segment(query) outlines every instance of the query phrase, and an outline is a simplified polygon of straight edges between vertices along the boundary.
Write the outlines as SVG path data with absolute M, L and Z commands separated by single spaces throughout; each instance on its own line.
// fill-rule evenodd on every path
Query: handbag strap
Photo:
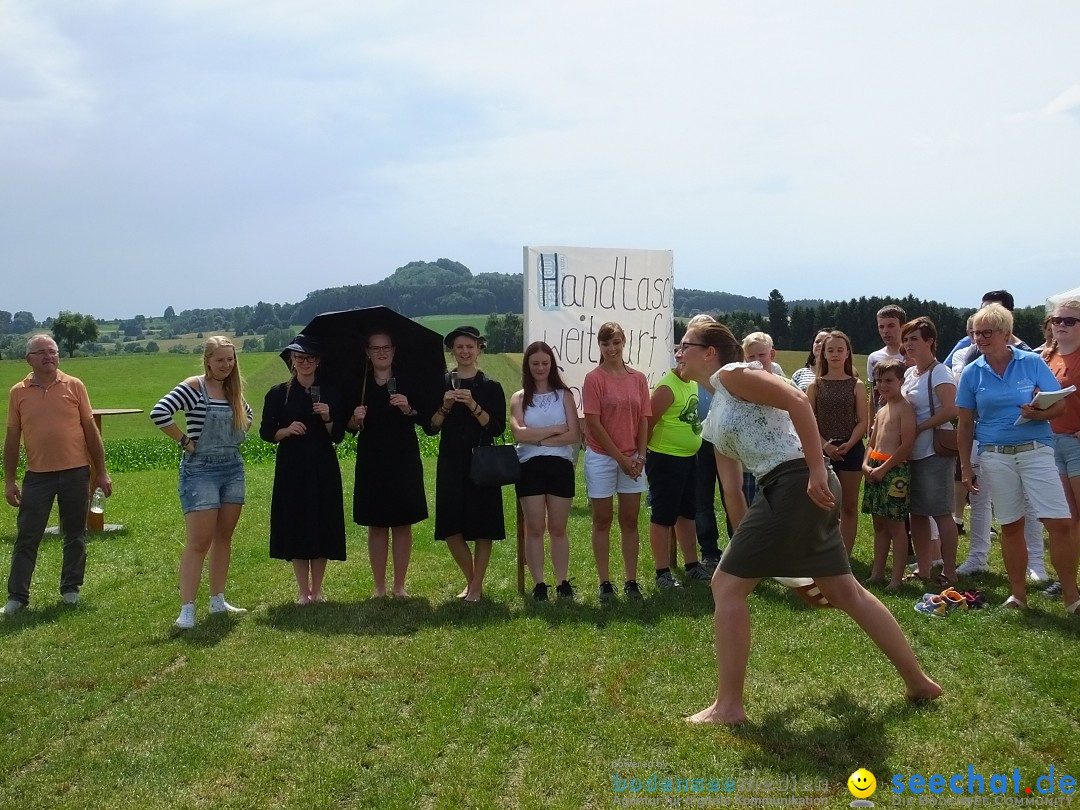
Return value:
M 933 369 L 939 362 L 935 359 L 928 370 L 928 380 L 927 384 L 928 398 L 930 410 L 930 417 L 933 418 L 935 411 L 933 393 Z

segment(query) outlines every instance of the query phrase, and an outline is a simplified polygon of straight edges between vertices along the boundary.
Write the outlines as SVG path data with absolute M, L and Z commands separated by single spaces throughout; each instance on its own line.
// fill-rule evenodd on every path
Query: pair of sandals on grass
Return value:
M 925 593 L 922 600 L 914 605 L 915 611 L 928 616 L 943 618 L 954 612 L 982 608 L 988 603 L 983 592 L 975 590 L 962 593 L 950 586 L 939 593 Z

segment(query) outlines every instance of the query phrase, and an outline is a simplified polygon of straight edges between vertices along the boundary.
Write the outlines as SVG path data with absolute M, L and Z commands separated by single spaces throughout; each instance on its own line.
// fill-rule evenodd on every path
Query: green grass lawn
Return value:
M 142 408 L 146 413 L 105 417 L 102 424 L 104 439 L 157 438 L 161 432 L 150 422 L 149 412 L 159 399 L 180 381 L 190 376 L 201 374 L 201 355 L 155 354 L 62 358 L 60 369 L 81 379 L 86 383 L 93 408 Z M 255 413 L 256 427 L 259 421 L 264 396 L 270 388 L 288 378 L 288 370 L 276 353 L 258 352 L 242 352 L 238 355 L 241 371 L 245 380 L 245 393 Z M 481 369 L 503 385 L 507 398 L 521 387 L 521 353 L 487 355 L 481 358 Z M 25 360 L 0 360 L 0 419 L 6 424 L 8 404 L 6 391 L 30 372 Z
M 496 544 L 483 605 L 458 603 L 461 577 L 444 546 L 432 540 L 430 520 L 417 526 L 407 602 L 373 600 L 363 530 L 349 525 L 349 561 L 329 566 L 327 604 L 297 607 L 290 566 L 267 557 L 267 528 L 273 466 L 248 467 L 248 501 L 235 540 L 229 599 L 251 611 L 238 619 L 209 620 L 203 586 L 196 630 L 176 635 L 176 568 L 184 537 L 173 469 L 118 474 L 106 518 L 124 523 L 123 532 L 92 536 L 83 602 L 74 608 L 58 603 L 59 539 L 44 541 L 29 609 L 0 623 L 0 808 L 602 808 L 628 796 L 613 789 L 617 779 L 810 780 L 824 807 L 848 806 L 847 776 L 860 766 L 878 777 L 877 805 L 888 804 L 891 775 L 1022 772 L 1027 786 L 1053 766 L 1059 775 L 1080 770 L 1078 624 L 1033 593 L 1027 616 L 994 608 L 935 621 L 911 610 L 919 589 L 884 598 L 946 696 L 931 707 L 909 708 L 891 667 L 843 614 L 808 610 L 776 584 L 766 581 L 750 599 L 755 631 L 747 694 L 751 723 L 741 730 L 689 727 L 681 718 L 710 702 L 715 682 L 710 593 L 702 586 L 659 595 L 651 584 L 644 512 L 641 575 L 646 601 L 600 606 L 589 544 L 589 515 L 582 488 L 571 518 L 571 573 L 580 595 L 575 603 L 534 604 L 516 594 L 514 543 Z M 15 510 L 0 511 L 0 558 L 6 566 L 14 536 Z M 996 605 L 1008 594 L 1003 577 L 989 574 L 977 582 Z M 870 528 L 863 525 L 856 548 L 855 573 L 867 574 Z M 742 787 L 724 796 L 792 796 Z M 352 466 L 343 461 L 346 494 L 352 496 Z M 429 503 L 434 500 L 433 460 L 428 460 Z
M 1080 771 L 1080 669 L 1076 665 L 1080 623 L 1066 620 L 1061 605 L 1032 594 L 1027 616 L 994 609 L 934 620 L 912 611 L 921 589 L 882 597 L 906 631 L 926 668 L 947 690 L 935 706 L 908 708 L 891 668 L 843 614 L 806 609 L 778 585 L 766 581 L 750 599 L 755 631 L 747 697 L 751 724 L 740 730 L 687 727 L 681 718 L 710 702 L 715 682 L 710 593 L 701 586 L 661 595 L 652 588 L 644 509 L 641 518 L 643 603 L 599 604 L 589 539 L 589 514 L 582 483 L 571 519 L 571 573 L 580 595 L 578 602 L 537 605 L 517 595 L 514 543 L 497 544 L 483 605 L 459 604 L 460 574 L 427 522 L 417 526 L 408 602 L 373 602 L 364 531 L 349 525 L 349 561 L 330 565 L 327 604 L 296 607 L 290 566 L 266 556 L 272 464 L 248 466 L 248 502 L 236 536 L 229 598 L 251 612 L 233 621 L 208 620 L 204 585 L 197 629 L 176 635 L 176 568 L 184 537 L 173 468 L 117 473 L 106 519 L 124 523 L 122 532 L 92 537 L 84 599 L 75 609 L 58 603 L 60 542 L 52 536 L 43 542 L 30 609 L 0 622 L 0 807 L 592 808 L 665 793 L 615 791 L 618 780 L 659 778 L 811 781 L 824 807 L 848 806 L 847 775 L 862 766 L 878 776 L 877 803 L 889 803 L 888 781 L 893 775 L 1022 772 L 1026 786 L 1054 766 L 1058 775 Z M 150 407 L 173 384 L 200 369 L 197 355 L 159 355 L 64 359 L 61 367 L 87 380 L 95 407 Z M 243 353 L 240 361 L 253 407 L 287 371 L 275 354 Z M 159 435 L 145 414 L 110 418 L 104 428 L 109 451 Z M 520 385 L 520 355 L 490 355 L 480 365 L 510 393 Z M 15 509 L 0 509 L 0 566 L 7 566 L 15 533 Z M 872 531 L 864 521 L 854 555 L 856 575 L 868 573 Z M 1008 595 L 1005 579 L 996 573 L 975 581 L 996 605 Z M 9 385 L 27 373 L 23 361 L 1 361 L 0 385 Z M 352 461 L 342 460 L 347 504 L 352 493 Z M 744 786 L 722 796 L 780 796 Z M 426 459 L 429 503 L 434 501 L 434 459 Z M 176 463 L 172 445 L 154 464 Z M 512 490 L 503 492 L 513 534 Z

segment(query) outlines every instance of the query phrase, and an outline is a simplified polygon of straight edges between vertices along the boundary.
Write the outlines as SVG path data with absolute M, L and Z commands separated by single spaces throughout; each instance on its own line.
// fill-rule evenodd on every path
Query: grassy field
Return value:
M 348 526 L 349 561 L 330 564 L 327 604 L 296 607 L 288 564 L 268 559 L 266 533 L 273 468 L 261 464 L 248 469 L 248 503 L 236 535 L 229 598 L 251 611 L 236 620 L 207 618 L 205 586 L 199 600 L 200 625 L 183 635 L 169 629 L 177 610 L 175 570 L 183 538 L 173 470 L 120 474 L 107 518 L 124 522 L 123 532 L 92 537 L 83 603 L 74 608 L 58 603 L 59 540 L 43 543 L 30 609 L 0 621 L 0 806 L 24 808 L 601 808 L 628 797 L 616 780 L 660 778 L 778 781 L 792 777 L 814 786 L 808 794 L 738 783 L 726 797 L 806 795 L 831 808 L 848 805 L 847 776 L 859 766 L 876 773 L 883 802 L 891 775 L 1022 772 L 1026 786 L 1042 773 L 1076 773 L 1079 761 L 1080 671 L 1075 665 L 1079 626 L 1034 595 L 1029 615 L 991 609 L 934 621 L 912 611 L 918 589 L 882 597 L 901 623 L 929 672 L 947 688 L 943 700 L 922 709 L 906 706 L 893 670 L 842 614 L 806 609 L 776 584 L 764 583 L 750 600 L 756 634 L 749 675 L 749 725 L 740 730 L 688 727 L 681 718 L 707 704 L 714 688 L 710 592 L 702 586 L 660 595 L 650 584 L 648 551 L 641 556 L 645 602 L 598 603 L 586 505 L 580 498 L 571 516 L 572 574 L 580 599 L 538 605 L 516 595 L 513 543 L 497 544 L 484 603 L 474 607 L 455 600 L 461 578 L 444 547 L 432 540 L 430 520 L 417 526 L 408 601 L 372 601 L 363 530 Z M 0 513 L 0 545 L 7 560 L 14 533 L 14 509 Z M 997 604 L 1008 594 L 1003 577 L 989 574 L 978 583 Z M 863 525 L 856 551 L 856 574 L 866 575 L 870 527 Z M 351 493 L 351 463 L 342 463 L 346 493 Z M 429 502 L 433 495 L 433 461 L 428 461 Z
M 159 399 L 181 380 L 201 373 L 201 355 L 154 354 L 61 358 L 61 369 L 83 380 L 86 383 L 94 408 L 142 408 L 146 413 L 107 417 L 103 421 L 103 433 L 106 439 L 158 438 L 160 431 L 149 421 L 149 411 Z M 287 379 L 288 371 L 276 353 L 258 352 L 240 352 L 239 358 L 246 394 L 259 420 L 264 395 L 269 388 Z M 488 355 L 482 359 L 481 366 L 488 375 L 500 381 L 508 395 L 521 387 L 521 353 Z M 24 360 L 0 360 L 0 389 L 5 393 L 0 399 L 0 419 L 6 420 L 8 405 L 6 391 L 30 371 Z
M 755 632 L 747 692 L 750 723 L 740 730 L 688 727 L 681 719 L 710 702 L 715 683 L 711 596 L 704 586 L 658 594 L 651 583 L 651 561 L 644 540 L 640 570 L 646 601 L 599 604 L 589 539 L 590 518 L 581 479 L 571 519 L 571 576 L 580 593 L 577 602 L 537 604 L 517 594 L 514 543 L 496 545 L 484 603 L 472 607 L 454 599 L 463 582 L 445 547 L 433 540 L 431 520 L 416 526 L 409 601 L 372 601 L 364 531 L 348 525 L 349 561 L 330 565 L 326 604 L 297 607 L 290 567 L 267 557 L 267 534 L 273 466 L 248 466 L 248 500 L 235 539 L 229 598 L 251 611 L 236 620 L 207 618 L 204 585 L 196 630 L 176 635 L 176 568 L 184 537 L 173 468 L 117 473 L 106 519 L 124 523 L 123 531 L 91 537 L 84 601 L 75 608 L 58 603 L 60 543 L 54 536 L 43 541 L 30 608 L 0 623 L 0 808 L 593 808 L 622 806 L 626 799 L 752 798 L 810 797 L 826 808 L 848 806 L 847 776 L 861 766 L 877 775 L 877 804 L 891 803 L 888 782 L 894 775 L 1022 773 L 1020 792 L 1052 768 L 1058 777 L 1080 771 L 1080 624 L 1033 592 L 1028 614 L 992 609 L 931 620 L 912 610 L 921 588 L 881 597 L 906 631 L 925 667 L 947 690 L 931 707 L 907 707 L 893 670 L 843 614 L 808 610 L 777 584 L 766 581 L 750 599 Z M 96 405 L 149 407 L 170 385 L 193 371 L 193 357 L 163 355 L 63 361 L 63 367 L 88 380 Z M 734 781 L 730 791 L 691 794 L 616 788 L 650 777 Z M 286 372 L 275 355 L 247 354 L 240 359 L 255 399 Z M 485 357 L 484 367 L 513 391 L 520 359 L 511 355 Z M 872 530 L 864 519 L 852 563 L 858 577 L 868 574 Z M 0 566 L 10 559 L 16 511 L 0 510 Z M 1009 594 L 1003 575 L 995 572 L 973 582 L 997 606 Z M 124 422 L 150 422 L 135 415 L 107 422 L 106 437 L 119 436 Z M 26 367 L 4 361 L 0 383 L 20 378 Z M 342 460 L 347 510 L 352 490 L 352 459 Z M 434 506 L 434 460 L 426 459 L 429 508 Z M 513 535 L 512 490 L 503 497 Z M 612 570 L 621 568 L 616 542 Z

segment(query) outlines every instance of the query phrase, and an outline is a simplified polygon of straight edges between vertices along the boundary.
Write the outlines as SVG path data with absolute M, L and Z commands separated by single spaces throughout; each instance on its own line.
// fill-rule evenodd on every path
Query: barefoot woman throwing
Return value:
M 934 699 L 942 689 L 924 674 L 893 615 L 852 577 L 838 522 L 839 481 L 827 470 L 821 451 L 814 414 L 805 395 L 774 374 L 749 368 L 741 362 L 742 348 L 725 325 L 708 322 L 689 329 L 675 354 L 692 378 L 716 391 L 702 435 L 716 447 L 718 467 L 742 462 L 758 479 L 758 495 L 739 525 L 712 579 L 718 680 L 717 697 L 710 706 L 689 718 L 690 722 L 736 724 L 746 721 L 743 693 L 750 647 L 750 620 L 747 598 L 763 576 L 812 577 L 830 603 L 849 614 L 891 661 L 906 684 L 906 696 L 912 700 Z

